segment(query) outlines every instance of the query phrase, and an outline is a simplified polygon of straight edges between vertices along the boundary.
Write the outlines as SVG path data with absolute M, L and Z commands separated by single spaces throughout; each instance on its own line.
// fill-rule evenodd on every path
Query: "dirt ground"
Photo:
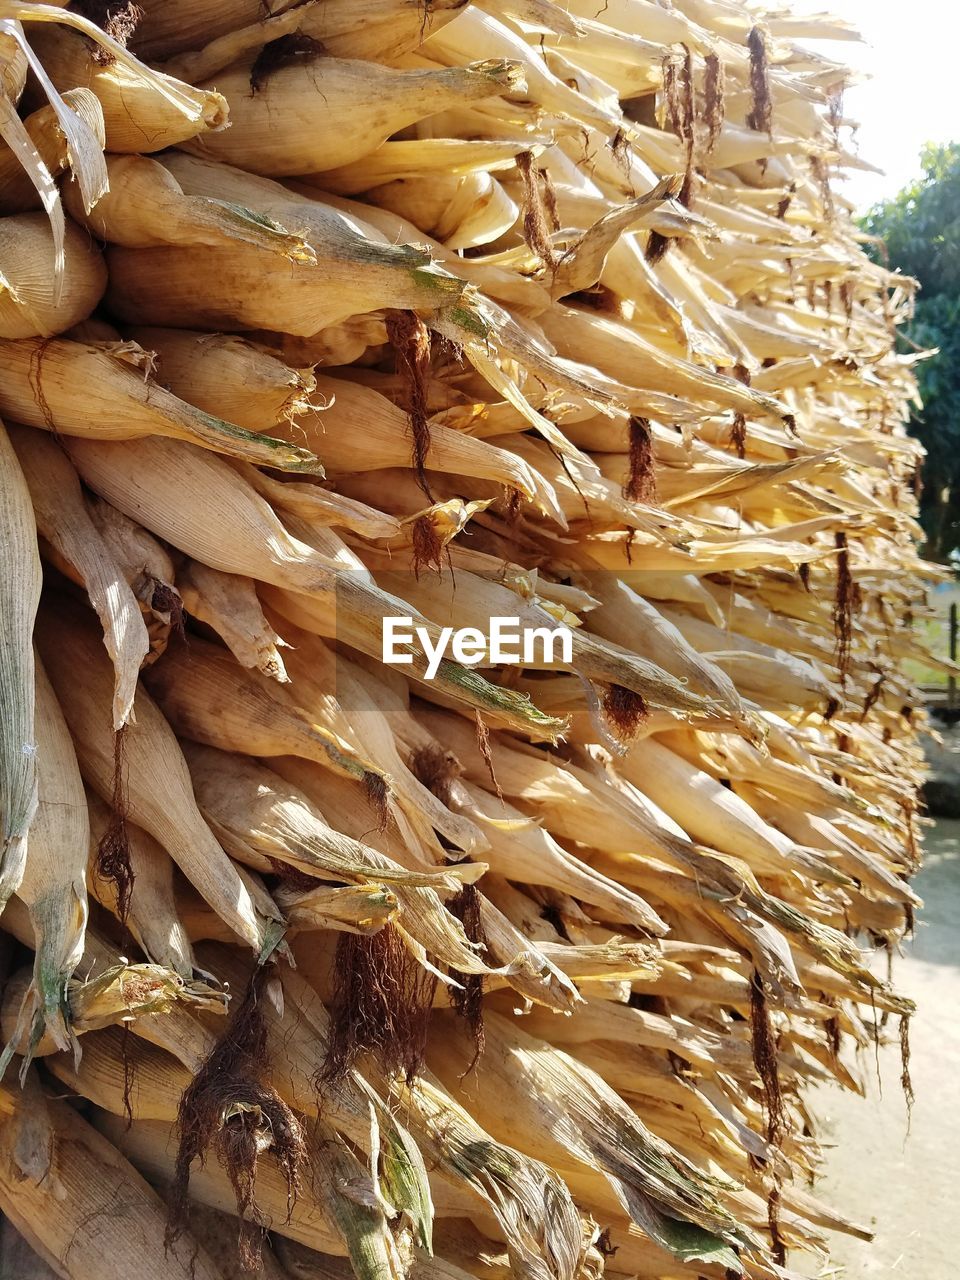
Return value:
M 940 821 L 927 837 L 925 867 L 914 885 L 926 904 L 918 918 L 917 934 L 895 966 L 894 977 L 899 989 L 917 1001 L 918 1011 L 911 1024 L 911 1073 L 916 1096 L 908 1136 L 906 1107 L 899 1085 L 899 1046 L 884 1047 L 880 1054 L 881 1094 L 872 1060 L 866 1060 L 867 1099 L 837 1089 L 822 1089 L 811 1097 L 811 1107 L 820 1118 L 822 1139 L 833 1144 L 818 1191 L 823 1200 L 876 1232 L 873 1244 L 838 1235 L 833 1237 L 833 1261 L 820 1275 L 855 1280 L 884 1276 L 916 1280 L 946 1280 L 956 1274 L 955 1228 L 960 1187 L 960 821 Z

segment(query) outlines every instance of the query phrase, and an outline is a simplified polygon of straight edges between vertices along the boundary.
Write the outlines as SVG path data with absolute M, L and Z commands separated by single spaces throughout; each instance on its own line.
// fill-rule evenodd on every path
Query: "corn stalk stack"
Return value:
M 802 43 L 855 37 L 840 21 L 725 0 L 305 0 L 145 0 L 139 5 L 0 3 L 0 458 L 3 468 L 0 926 L 8 935 L 0 1096 L 0 1209 L 60 1276 L 347 1277 L 374 1280 L 789 1277 L 798 1252 L 828 1257 L 830 1232 L 870 1234 L 810 1189 L 820 1161 L 807 1086 L 829 1080 L 859 1092 L 872 1039 L 901 1027 L 906 1088 L 910 1002 L 868 968 L 865 948 L 896 945 L 917 909 L 917 698 L 902 665 L 919 650 L 907 623 L 926 608 L 914 493 L 921 452 L 903 430 L 916 383 L 894 340 L 912 285 L 869 261 L 834 178 L 857 161 L 846 149 L 842 66 Z M 573 633 L 564 661 L 497 662 L 483 641 L 495 616 Z M 394 616 L 423 629 L 402 666 L 383 662 L 383 627 Z M 428 656 L 451 626 L 481 633 L 473 661 Z

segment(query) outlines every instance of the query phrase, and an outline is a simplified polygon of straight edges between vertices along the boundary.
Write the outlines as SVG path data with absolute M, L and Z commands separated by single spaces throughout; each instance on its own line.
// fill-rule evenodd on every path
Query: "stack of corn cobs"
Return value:
M 0 1093 L 0 1209 L 59 1276 L 211 1280 L 245 1270 L 275 1277 L 400 1280 L 789 1277 L 793 1251 L 827 1252 L 827 1232 L 868 1233 L 811 1189 L 821 1156 L 807 1107 L 811 1081 L 859 1089 L 877 1036 L 906 1038 L 912 1004 L 868 969 L 864 948 L 893 947 L 913 918 L 919 760 L 904 662 L 914 651 L 908 618 L 925 607 L 913 491 L 920 452 L 902 428 L 916 384 L 893 339 L 912 289 L 868 259 L 830 174 L 847 164 L 842 65 L 795 43 L 854 35 L 840 23 L 728 0 L 141 0 L 141 7 L 83 4 L 0 3 L 0 527 L 0 690 L 4 1077 Z M 428 663 L 443 628 L 489 630 L 493 617 L 572 632 L 565 661 Z M 383 627 L 402 617 L 427 635 L 384 663 Z

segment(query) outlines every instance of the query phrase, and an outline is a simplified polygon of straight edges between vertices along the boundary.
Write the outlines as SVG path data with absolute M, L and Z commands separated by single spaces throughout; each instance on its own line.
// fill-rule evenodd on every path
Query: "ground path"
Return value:
M 882 1098 L 873 1068 L 867 1071 L 867 1099 L 834 1088 L 817 1090 L 811 1097 L 811 1108 L 821 1120 L 821 1138 L 835 1144 L 828 1154 L 825 1175 L 818 1185 L 819 1196 L 877 1232 L 872 1245 L 837 1235 L 833 1239 L 833 1262 L 823 1275 L 852 1280 L 886 1276 L 908 1280 L 949 1280 L 957 1274 L 958 1196 L 960 1192 L 960 821 L 942 821 L 927 835 L 925 866 L 915 885 L 925 903 L 914 940 L 905 944 L 903 957 L 895 964 L 895 985 L 917 1002 L 918 1012 L 911 1025 L 911 1072 L 916 1096 L 908 1138 L 906 1131 L 906 1108 L 899 1084 L 899 1050 L 895 1044 L 880 1050 Z

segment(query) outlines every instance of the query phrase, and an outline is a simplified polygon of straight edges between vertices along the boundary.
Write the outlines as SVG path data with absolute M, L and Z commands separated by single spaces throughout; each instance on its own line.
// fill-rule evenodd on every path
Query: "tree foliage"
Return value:
M 929 554 L 945 558 L 960 546 L 960 142 L 939 146 L 929 144 L 922 149 L 922 176 L 892 199 L 875 206 L 862 221 L 863 230 L 883 240 L 891 267 L 917 279 L 921 286 L 914 317 L 902 337 L 903 350 L 940 348 L 939 358 L 921 363 L 918 372 L 924 407 L 915 411 L 910 428 L 927 449 L 921 515 L 929 541 Z M 874 256 L 882 258 L 882 250 L 873 249 Z

